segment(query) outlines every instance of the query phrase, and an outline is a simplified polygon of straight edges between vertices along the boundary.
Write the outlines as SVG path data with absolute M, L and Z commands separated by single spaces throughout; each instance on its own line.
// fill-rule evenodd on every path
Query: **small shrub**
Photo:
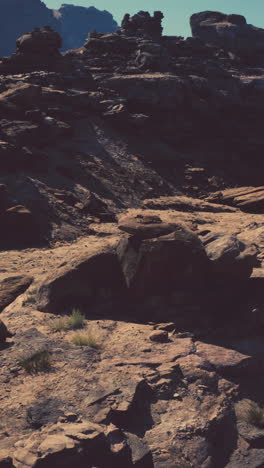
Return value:
M 78 346 L 87 346 L 96 349 L 98 349 L 100 346 L 96 337 L 90 332 L 82 332 L 84 333 L 79 333 L 74 335 L 72 338 L 72 343 Z
M 84 314 L 83 316 L 79 310 L 80 309 L 74 309 L 69 317 L 60 317 L 56 319 L 52 322 L 50 327 L 52 331 L 56 332 L 70 330 L 76 330 L 82 328 L 83 328 L 85 319 Z
M 52 331 L 57 332 L 68 330 L 69 326 L 68 321 L 68 319 L 64 317 L 60 317 L 52 321 L 51 325 L 50 327 Z
M 82 315 L 79 309 L 73 309 L 73 310 L 68 320 L 68 325 L 69 329 L 75 330 L 78 329 L 83 328 L 85 319 L 84 315 Z
M 245 421 L 252 425 L 260 428 L 264 428 L 264 408 L 263 408 L 256 403 L 254 402 L 249 402 L 245 411 Z
M 40 350 L 36 352 L 27 357 L 20 360 L 19 363 L 22 368 L 28 373 L 31 374 L 35 374 L 39 372 L 46 372 L 50 370 L 51 366 L 51 353 L 47 350 Z

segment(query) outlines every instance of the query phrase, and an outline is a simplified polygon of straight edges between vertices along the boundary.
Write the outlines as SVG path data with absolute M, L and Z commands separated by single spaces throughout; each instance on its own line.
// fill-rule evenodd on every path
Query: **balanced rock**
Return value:
M 120 230 L 132 235 L 140 239 L 149 239 L 169 234 L 172 232 L 174 232 L 177 227 L 177 224 L 168 224 L 163 222 L 160 217 L 153 215 L 149 215 L 139 214 L 134 216 L 132 215 L 125 215 L 119 219 L 118 227 Z
M 193 233 L 182 227 L 174 227 L 174 232 L 154 238 L 144 237 L 129 235 L 125 235 L 120 241 L 117 248 L 118 257 L 125 277 L 127 286 L 130 292 L 138 296 L 152 295 L 157 296 L 169 293 L 186 288 L 189 290 L 200 285 L 208 270 L 208 266 L 209 262 L 202 244 L 198 237 Z

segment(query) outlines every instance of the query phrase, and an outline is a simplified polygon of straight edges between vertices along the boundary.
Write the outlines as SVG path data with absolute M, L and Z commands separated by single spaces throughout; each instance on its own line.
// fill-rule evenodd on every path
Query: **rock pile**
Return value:
M 161 11 L 154 11 L 153 17 L 149 13 L 145 11 L 141 11 L 136 14 L 132 16 L 126 14 L 123 19 L 121 25 L 121 32 L 129 36 L 148 36 L 158 40 L 161 37 L 163 29 L 161 25 L 162 21 L 164 17 Z

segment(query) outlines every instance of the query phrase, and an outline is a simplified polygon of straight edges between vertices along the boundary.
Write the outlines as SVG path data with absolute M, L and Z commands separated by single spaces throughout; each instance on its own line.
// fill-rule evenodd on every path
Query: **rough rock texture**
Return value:
M 252 54 L 263 54 L 264 46 L 264 29 L 258 28 L 248 24 L 244 16 L 234 14 L 228 15 L 218 12 L 206 11 L 192 15 L 190 20 L 193 36 L 198 38 L 207 43 L 213 44 L 220 48 L 224 48 L 245 56 Z
M 0 284 L 0 294 L 1 292 L 0 309 L 1 311 L 16 299 L 16 297 L 25 292 L 28 288 L 32 282 L 32 278 L 27 276 L 10 276 L 12 277 L 7 277 L 2 280 Z
M 228 189 L 210 194 L 206 201 L 213 203 L 217 203 L 234 206 L 239 208 L 243 211 L 250 212 L 255 212 L 259 213 L 264 212 L 264 187 L 240 187 L 232 189 Z
M 10 337 L 10 333 L 9 333 L 7 328 L 4 323 L 0 320 L 0 346 L 2 346 L 5 342 L 7 337 Z
M 257 255 L 258 251 L 255 245 L 246 245 L 242 242 L 234 235 L 225 235 L 224 233 L 220 234 L 208 234 L 203 238 L 203 242 L 205 245 L 205 249 L 208 256 L 212 263 L 212 274 L 217 276 L 216 277 L 220 280 L 224 281 L 248 279 L 250 277 L 254 267 L 258 266 L 257 259 Z
M 157 296 L 183 289 L 187 287 L 191 289 L 200 286 L 209 270 L 209 262 L 206 256 L 202 243 L 196 235 L 180 226 L 175 231 L 170 234 L 157 237 L 154 232 L 151 238 L 142 239 L 136 235 L 125 236 L 121 239 L 117 249 L 118 255 L 126 281 L 127 286 L 133 295 L 157 295 Z

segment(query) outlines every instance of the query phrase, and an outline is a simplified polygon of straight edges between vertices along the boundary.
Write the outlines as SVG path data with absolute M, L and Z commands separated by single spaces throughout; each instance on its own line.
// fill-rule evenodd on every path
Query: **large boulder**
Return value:
M 31 32 L 25 34 L 18 39 L 16 43 L 17 50 L 17 54 L 28 55 L 38 57 L 41 55 L 41 57 L 56 57 L 60 56 L 59 50 L 62 45 L 61 37 L 57 32 L 52 30 L 51 27 L 48 26 L 43 28 L 36 28 Z
M 187 289 L 191 292 L 191 289 L 199 286 L 207 274 L 209 262 L 202 244 L 197 236 L 183 227 L 178 226 L 175 231 L 169 234 L 151 238 L 141 238 L 136 235 L 124 235 L 120 241 L 117 250 L 118 255 L 129 291 L 136 296 L 159 296 L 165 294 L 171 293 L 178 290 Z
M 193 36 L 200 39 L 206 43 L 212 44 L 218 47 L 223 48 L 237 52 L 237 53 L 249 55 L 253 53 L 263 53 L 264 49 L 264 29 L 258 28 L 247 23 L 245 18 L 240 15 L 229 15 L 218 12 L 210 11 L 204 11 L 191 16 L 190 22 Z
M 110 248 L 100 248 L 95 250 L 91 250 L 61 268 L 52 275 L 43 280 L 38 292 L 36 300 L 38 310 L 56 313 L 69 309 L 75 305 L 90 304 L 99 299 L 102 302 L 112 297 L 122 295 L 125 288 L 125 284 L 120 266 L 115 252 Z
M 218 279 L 225 282 L 246 280 L 250 277 L 254 267 L 257 266 L 257 258 L 258 250 L 255 245 L 248 245 L 238 239 L 236 235 L 227 235 L 223 233 L 210 233 L 203 237 L 203 244 L 204 242 L 206 252 L 211 262 L 212 275 L 211 278 L 214 281 Z

